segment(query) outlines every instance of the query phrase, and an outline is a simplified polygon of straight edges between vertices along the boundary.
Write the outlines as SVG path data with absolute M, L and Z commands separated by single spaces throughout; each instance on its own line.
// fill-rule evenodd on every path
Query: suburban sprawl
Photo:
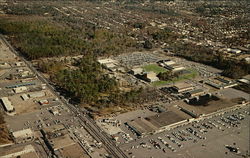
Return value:
M 250 2 L 246 0 L 144 0 L 137 1 L 123 0 L 5 0 L 0 0 L 0 158 L 212 158 L 250 158 L 249 128 L 250 108 Z

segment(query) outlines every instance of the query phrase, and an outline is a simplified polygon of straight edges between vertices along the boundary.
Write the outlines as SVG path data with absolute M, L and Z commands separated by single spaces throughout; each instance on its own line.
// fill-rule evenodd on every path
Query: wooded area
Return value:
M 0 19 L 0 33 L 4 34 L 9 36 L 12 43 L 19 51 L 29 59 L 38 59 L 42 57 L 48 57 L 70 55 L 83 54 L 85 55 L 90 54 L 94 54 L 100 56 L 107 55 L 111 55 L 118 54 L 135 45 L 135 42 L 130 38 L 124 35 L 114 33 L 110 31 L 104 29 L 90 28 L 84 28 L 81 30 L 74 30 L 68 27 L 63 27 L 53 23 L 46 20 L 22 20 L 14 19 L 16 20 Z

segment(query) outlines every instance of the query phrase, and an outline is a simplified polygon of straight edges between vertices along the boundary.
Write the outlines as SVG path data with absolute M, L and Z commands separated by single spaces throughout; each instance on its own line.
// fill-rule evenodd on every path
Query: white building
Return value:
M 22 94 L 21 97 L 24 101 L 28 100 L 30 98 L 26 95 L 28 94 Z
M 194 88 L 191 84 L 185 83 L 178 83 L 174 85 L 173 88 L 179 93 L 180 93 L 187 91 L 195 89 Z
M 21 87 L 13 88 L 13 91 L 16 93 L 20 93 L 24 92 L 28 90 L 27 87 L 23 86 Z
M 40 92 L 36 92 L 30 93 L 28 94 L 30 98 L 36 98 L 45 96 L 45 92 L 39 91 Z
M 11 112 L 15 111 L 15 110 L 12 104 L 7 97 L 2 97 L 1 99 L 2 105 L 3 103 L 4 108 L 7 112 Z
M 135 68 L 131 70 L 131 74 L 135 75 L 142 74 L 143 73 L 143 69 L 141 68 Z
M 12 134 L 14 138 L 16 143 L 21 143 L 25 142 L 30 141 L 34 138 L 34 135 L 32 130 L 28 128 L 28 129 L 21 130 L 13 132 Z
M 152 72 L 148 72 L 143 75 L 144 80 L 149 81 L 147 82 L 152 82 L 159 81 L 159 78 L 158 78 L 156 73 L 151 71 Z

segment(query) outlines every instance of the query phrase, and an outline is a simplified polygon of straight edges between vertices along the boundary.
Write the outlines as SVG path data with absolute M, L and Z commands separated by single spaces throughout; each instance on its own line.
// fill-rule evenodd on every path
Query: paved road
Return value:
M 21 60 L 23 60 L 33 73 L 37 75 L 38 79 L 47 84 L 48 87 L 54 95 L 62 99 L 60 99 L 62 103 L 64 103 L 75 115 L 80 114 L 78 117 L 83 123 L 88 132 L 96 139 L 101 142 L 102 142 L 108 152 L 113 156 L 117 158 L 127 158 L 126 154 L 118 147 L 116 145 L 107 134 L 100 129 L 99 126 L 97 126 L 94 120 L 87 115 L 84 114 L 86 113 L 84 109 L 82 110 L 77 108 L 71 104 L 68 103 L 66 99 L 62 98 L 61 97 L 55 90 L 53 86 L 50 85 L 48 80 L 32 66 L 32 64 L 20 55 L 10 44 L 4 37 L 3 35 L 0 35 L 0 37 L 6 44 L 14 54 L 18 56 Z

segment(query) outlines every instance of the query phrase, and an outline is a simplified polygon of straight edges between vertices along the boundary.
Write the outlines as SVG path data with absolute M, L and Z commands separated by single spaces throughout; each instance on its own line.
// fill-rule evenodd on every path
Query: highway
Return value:
M 98 127 L 94 120 L 87 115 L 86 114 L 84 109 L 79 109 L 74 106 L 71 104 L 69 104 L 65 98 L 60 96 L 56 91 L 54 87 L 50 85 L 49 81 L 45 78 L 43 74 L 39 73 L 32 65 L 28 60 L 27 60 L 13 48 L 11 44 L 7 41 L 3 35 L 0 35 L 0 38 L 4 41 L 11 51 L 23 61 L 38 78 L 40 80 L 47 85 L 47 86 L 54 95 L 59 98 L 61 102 L 67 106 L 72 113 L 82 121 L 86 130 L 90 133 L 93 138 L 97 139 L 97 141 L 102 142 L 102 143 L 109 154 L 116 158 L 127 158 L 126 154 L 118 147 L 116 145 L 106 133 L 101 130 L 99 126 Z

